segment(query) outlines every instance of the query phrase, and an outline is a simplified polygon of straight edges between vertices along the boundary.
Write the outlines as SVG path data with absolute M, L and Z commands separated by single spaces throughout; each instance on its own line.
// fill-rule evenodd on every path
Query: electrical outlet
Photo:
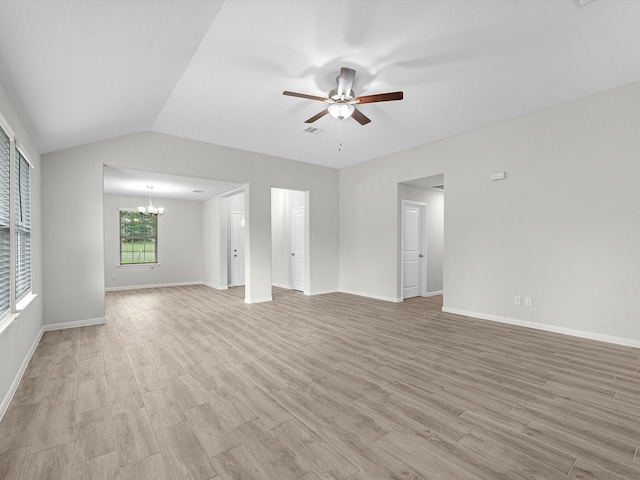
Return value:
M 519 296 L 514 296 L 514 305 L 520 305 L 521 303 L 521 297 Z
M 438 274 L 436 277 L 436 282 L 439 283 L 440 283 L 440 277 Z
M 117 278 L 117 274 L 116 273 L 112 273 L 111 277 L 112 279 L 116 279 Z
M 532 305 L 532 297 L 525 297 L 525 306 L 531 307 Z

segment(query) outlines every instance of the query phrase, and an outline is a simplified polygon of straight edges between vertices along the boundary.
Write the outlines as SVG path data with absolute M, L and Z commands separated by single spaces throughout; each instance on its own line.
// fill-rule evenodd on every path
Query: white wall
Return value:
M 271 199 L 272 237 L 272 284 L 275 286 L 292 289 L 291 273 L 292 213 L 294 208 L 305 207 L 305 193 L 300 191 L 286 190 L 273 187 Z
M 227 278 L 227 251 L 228 223 L 226 216 L 228 209 L 226 197 L 216 197 L 203 202 L 202 211 L 202 228 L 203 236 L 202 244 L 203 260 L 202 264 L 203 268 L 203 283 L 213 288 L 221 290 L 227 289 L 228 285 Z
M 31 187 L 31 249 L 32 271 L 32 291 L 36 296 L 26 308 L 18 315 L 18 322 L 8 327 L 0 337 L 0 419 L 4 413 L 9 401 L 15 390 L 32 352 L 40 338 L 43 326 L 42 243 L 41 179 L 42 175 L 40 154 L 31 141 L 29 133 L 20 119 L 3 85 L 0 82 L 0 111 L 12 130 L 24 153 L 35 167 L 30 171 Z
M 50 154 L 49 159 L 46 154 L 42 159 L 43 236 L 46 240 L 43 249 L 44 324 L 91 321 L 105 317 L 104 300 L 105 290 L 104 273 L 103 196 L 103 163 L 87 161 L 85 155 L 69 156 L 65 162 L 54 154 Z
M 444 241 L 444 192 L 432 189 L 422 188 L 406 185 L 398 185 L 398 206 L 402 209 L 402 200 L 409 200 L 426 203 L 427 233 L 427 247 L 426 251 L 427 269 L 427 294 L 435 292 L 439 292 L 443 290 L 443 263 Z M 397 233 L 402 234 L 400 227 Z M 401 245 L 401 238 L 398 239 L 399 245 Z M 398 213 L 400 220 L 402 212 Z M 398 253 L 400 255 L 400 249 Z
M 310 290 L 311 294 L 338 289 L 338 175 L 337 170 L 161 134 L 148 132 L 125 136 L 48 154 L 43 157 L 43 231 L 48 241 L 44 252 L 45 324 L 104 317 L 104 292 L 105 288 L 103 219 L 96 211 L 103 212 L 103 165 L 246 184 L 245 193 L 245 212 L 247 216 L 247 276 L 246 301 L 253 302 L 271 299 L 271 230 L 270 209 L 271 185 L 310 191 L 311 229 L 319 232 L 310 249 L 311 273 Z M 70 215 L 83 219 L 74 223 L 71 231 L 62 227 L 68 224 Z
M 348 168 L 340 171 L 340 289 L 393 300 L 400 296 L 399 287 L 397 183 L 444 173 L 446 180 L 444 277 L 445 310 L 640 345 L 640 304 L 636 298 L 640 287 L 640 229 L 637 222 L 640 217 L 640 141 L 640 82 Z M 514 306 L 513 295 L 532 296 L 533 307 Z M 490 173 L 506 170 L 506 181 L 491 182 Z
M 157 249 L 159 265 L 153 267 L 142 265 L 119 267 L 119 208 L 136 208 L 140 205 L 144 206 L 148 205 L 148 197 L 137 197 L 104 194 L 104 207 L 105 285 L 107 290 L 135 287 L 203 283 L 203 223 L 202 202 L 157 198 L 152 199 L 155 204 L 164 208 L 164 214 L 158 217 L 158 238 Z

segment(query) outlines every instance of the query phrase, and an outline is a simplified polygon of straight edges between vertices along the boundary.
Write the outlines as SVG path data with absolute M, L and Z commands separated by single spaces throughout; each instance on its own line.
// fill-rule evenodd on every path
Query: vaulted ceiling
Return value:
M 640 2 L 611 0 L 339 1 L 5 1 L 0 2 L 0 77 L 42 154 L 137 131 L 155 131 L 296 160 L 340 168 L 640 80 Z M 322 130 L 316 134 L 306 133 L 304 121 L 326 107 L 320 102 L 282 96 L 283 89 L 324 97 L 333 88 L 341 66 L 356 69 L 354 89 L 357 95 L 404 90 L 403 101 L 370 104 L 359 107 L 373 122 L 363 127 L 352 119 L 340 121 L 326 115 L 312 125 Z

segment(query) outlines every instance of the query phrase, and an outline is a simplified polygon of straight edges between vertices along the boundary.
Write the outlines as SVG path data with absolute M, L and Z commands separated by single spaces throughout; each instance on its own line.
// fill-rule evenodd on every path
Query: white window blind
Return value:
M 28 162 L 20 152 L 16 148 L 15 155 L 15 209 L 16 217 L 15 221 L 16 243 L 15 297 L 18 298 L 31 289 L 31 243 L 30 239 L 31 227 L 30 180 L 30 166 Z
M 10 308 L 10 241 L 11 237 L 10 232 L 10 190 L 11 186 L 10 167 L 10 148 L 11 144 L 10 139 L 6 132 L 0 127 L 0 316 L 4 315 Z

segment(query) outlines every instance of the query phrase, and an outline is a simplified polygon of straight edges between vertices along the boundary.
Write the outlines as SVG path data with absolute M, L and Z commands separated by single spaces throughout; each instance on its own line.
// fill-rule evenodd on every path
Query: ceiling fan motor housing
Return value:
M 335 101 L 341 100 L 341 96 L 338 93 L 338 89 L 336 88 L 330 91 L 328 95 L 329 98 Z M 344 96 L 344 100 L 347 101 L 352 101 L 355 97 L 353 90 L 350 90 L 349 94 Z

